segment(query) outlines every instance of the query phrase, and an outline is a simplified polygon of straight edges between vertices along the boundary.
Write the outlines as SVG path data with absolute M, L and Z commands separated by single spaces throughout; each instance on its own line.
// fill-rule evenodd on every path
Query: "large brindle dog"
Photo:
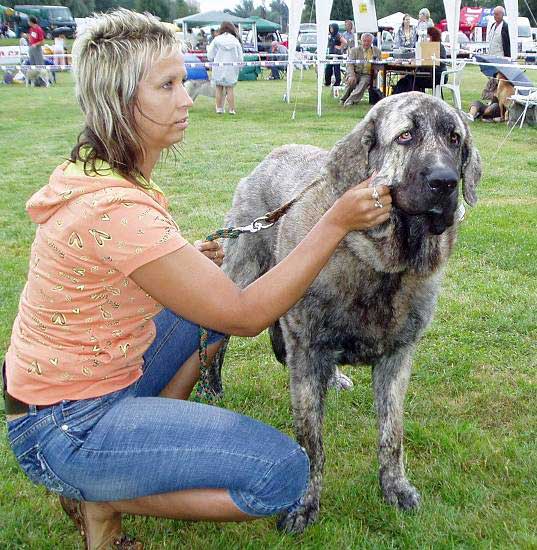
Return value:
M 470 205 L 476 204 L 476 186 L 481 176 L 480 157 L 472 142 L 467 125 L 452 107 L 424 93 L 412 92 L 387 98 L 378 103 L 351 133 L 335 144 L 331 151 L 305 145 L 287 145 L 275 150 L 246 178 L 239 183 L 227 221 L 230 226 L 241 226 L 285 203 L 315 180 L 319 179 L 275 226 L 254 236 L 246 235 L 225 244 L 224 270 L 239 285 L 245 287 L 285 257 L 342 193 L 377 171 L 378 179 L 392 188 L 393 207 L 390 220 L 377 228 L 349 233 L 301 301 L 286 313 L 269 331 L 276 357 L 289 366 L 292 402 L 297 440 L 307 451 L 311 464 L 311 481 L 302 507 L 281 518 L 278 526 L 290 532 L 300 532 L 318 516 L 324 457 L 322 438 L 323 404 L 328 385 L 338 365 L 370 364 L 373 368 L 373 384 L 379 428 L 380 485 L 386 501 L 407 510 L 419 505 L 420 494 L 406 478 L 403 461 L 403 406 L 415 347 L 432 318 L 444 268 L 456 240 L 459 181 L 462 177 L 464 200 Z M 216 364 L 212 375 L 218 390 L 220 365 Z

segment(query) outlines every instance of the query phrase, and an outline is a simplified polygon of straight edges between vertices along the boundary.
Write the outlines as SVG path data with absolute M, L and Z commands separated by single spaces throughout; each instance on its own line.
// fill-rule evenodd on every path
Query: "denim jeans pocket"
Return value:
M 23 452 L 19 455 L 16 455 L 20 466 L 29 479 L 36 484 L 45 486 L 49 490 L 69 498 L 81 500 L 82 496 L 79 490 L 64 482 L 58 477 L 50 467 L 44 457 L 38 444 L 36 444 Z
M 59 413 L 56 419 L 64 434 L 72 440 L 76 445 L 81 446 L 99 418 L 106 412 L 107 407 L 103 406 L 103 401 L 100 397 L 76 401 L 66 401 L 61 403 L 59 407 Z

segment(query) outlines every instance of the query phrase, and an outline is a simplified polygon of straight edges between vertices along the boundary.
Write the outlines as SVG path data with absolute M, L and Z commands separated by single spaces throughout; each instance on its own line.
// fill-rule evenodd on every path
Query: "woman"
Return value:
M 5 362 L 5 403 L 10 443 L 19 463 L 31 480 L 60 494 L 62 506 L 83 532 L 88 548 L 138 548 L 121 533 L 121 514 L 126 513 L 194 520 L 239 521 L 284 512 L 298 505 L 309 480 L 308 458 L 297 443 L 269 426 L 226 410 L 186 401 L 199 376 L 198 325 L 209 327 L 208 353 L 210 361 L 220 346 L 222 333 L 253 336 L 269 326 L 301 298 L 348 231 L 370 228 L 389 219 L 391 198 L 387 187 L 377 187 L 384 207 L 377 208 L 367 181 L 344 194 L 286 259 L 245 289 L 238 289 L 215 264 L 221 262 L 221 248 L 207 243 L 203 254 L 185 241 L 167 208 L 166 198 L 150 177 L 162 152 L 183 140 L 192 103 L 183 86 L 186 70 L 174 33 L 151 16 L 120 9 L 101 16 L 73 47 L 77 98 L 85 114 L 85 125 L 68 161 L 56 168 L 48 184 L 32 197 L 26 207 L 38 227 L 31 251 L 29 276 L 22 295 Z
M 433 77 L 431 72 L 431 76 L 421 76 L 407 75 L 399 80 L 396 85 L 393 92 L 394 94 L 412 91 L 419 91 L 424 92 L 426 88 L 433 89 Z M 431 42 L 440 42 L 440 59 L 446 59 L 447 55 L 444 47 L 441 41 L 441 34 L 439 30 L 434 27 L 427 28 L 427 36 Z M 446 65 L 444 62 L 440 62 L 438 66 L 435 67 L 435 85 L 440 84 L 441 73 L 446 70 Z
M 329 55 L 342 55 L 346 48 L 347 42 L 339 32 L 339 28 L 338 24 L 334 23 L 329 25 L 328 50 Z M 335 79 L 334 86 L 341 86 L 341 69 L 339 64 L 328 64 L 325 69 L 325 73 L 324 77 L 326 87 L 331 85 L 332 74 L 334 74 Z
M 414 48 L 416 41 L 416 35 L 414 27 L 411 24 L 411 19 L 409 15 L 405 13 L 401 27 L 397 31 L 395 39 L 395 48 Z
M 416 29 L 417 41 L 423 41 L 427 40 L 427 33 L 428 29 L 434 27 L 434 23 L 431 17 L 430 12 L 427 8 L 423 8 L 419 11 L 418 22 Z
M 216 37 L 210 44 L 207 50 L 207 57 L 209 61 L 222 62 L 243 62 L 243 56 L 242 46 L 240 42 L 238 32 L 234 25 L 230 22 L 225 21 L 221 25 Z M 212 70 L 212 79 L 216 86 L 216 114 L 222 114 L 225 112 L 224 103 L 227 98 L 228 110 L 229 114 L 236 115 L 235 106 L 234 87 L 237 83 L 240 67 L 238 66 L 215 66 Z
M 495 76 L 494 78 L 489 78 L 485 87 L 482 93 L 482 99 L 488 101 L 488 104 L 478 100 L 472 102 L 468 113 L 464 113 L 467 119 L 472 122 L 479 118 L 486 122 L 501 122 L 501 114 L 499 102 L 496 92 L 498 87 L 498 80 Z

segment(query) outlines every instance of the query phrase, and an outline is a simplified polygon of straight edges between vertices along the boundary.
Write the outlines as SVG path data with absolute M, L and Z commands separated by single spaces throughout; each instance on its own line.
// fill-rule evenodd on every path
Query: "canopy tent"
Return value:
M 215 11 L 207 11 L 209 12 L 199 13 L 176 20 L 182 23 L 188 27 L 201 27 L 211 25 L 218 25 L 225 21 L 229 21 L 237 25 L 247 23 L 252 23 L 255 21 L 251 18 L 242 18 L 225 12 Z
M 281 25 L 272 21 L 264 19 L 260 17 L 256 16 L 251 16 L 247 19 L 254 20 L 257 28 L 257 32 L 264 32 L 281 31 Z M 243 23 L 243 28 L 250 29 L 252 25 L 251 23 Z
M 518 18 L 519 14 L 518 5 L 518 0 L 504 0 L 504 4 L 507 18 L 508 22 L 510 41 L 511 51 L 511 59 L 516 60 L 518 56 Z
M 452 67 L 455 68 L 457 54 L 459 42 L 458 30 L 459 30 L 461 18 L 461 0 L 444 0 L 444 7 L 446 15 L 448 34 L 449 32 L 452 63 Z
M 382 18 L 378 20 L 378 27 L 390 29 L 390 28 L 395 30 L 401 27 L 405 14 L 402 12 L 397 12 Z M 412 26 L 416 26 L 419 20 L 410 17 L 410 23 Z
M 226 21 L 232 22 L 234 24 L 239 27 L 239 35 L 242 31 L 243 25 L 248 24 L 250 28 L 254 28 L 254 47 L 257 48 L 257 28 L 255 20 L 252 18 L 242 18 L 225 12 L 215 11 L 209 11 L 207 12 L 199 13 L 179 19 L 173 21 L 175 24 L 182 23 L 184 37 L 186 38 L 188 28 L 209 26 L 210 25 L 219 25 Z
M 479 7 L 463 7 L 460 11 L 460 21 L 459 30 L 466 34 L 470 34 L 479 23 L 481 19 L 483 9 Z
M 487 28 L 489 20 L 493 18 L 493 8 L 482 8 L 482 13 L 479 21 L 477 25 L 479 27 L 483 28 Z

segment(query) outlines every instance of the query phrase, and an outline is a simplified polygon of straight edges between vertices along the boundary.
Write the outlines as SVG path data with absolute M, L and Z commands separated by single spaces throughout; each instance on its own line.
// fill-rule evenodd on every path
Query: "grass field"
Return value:
M 422 493 L 423 504 L 419 513 L 402 514 L 382 502 L 377 480 L 376 425 L 368 367 L 345 367 L 355 384 L 353 392 L 328 394 L 324 438 L 327 452 L 325 484 L 320 521 L 297 537 L 279 534 L 272 519 L 245 524 L 207 524 L 145 518 L 127 518 L 127 530 L 146 543 L 146 548 L 238 549 L 413 548 L 537 548 L 537 377 L 536 372 L 537 298 L 537 129 L 516 129 L 500 148 L 508 129 L 504 125 L 474 123 L 471 130 L 483 158 L 484 175 L 480 186 L 478 207 L 469 212 L 447 271 L 435 320 L 419 346 L 406 403 L 405 430 L 406 461 L 409 477 Z M 325 92 L 323 118 L 316 118 L 313 71 L 295 83 L 296 119 L 291 119 L 292 106 L 280 102 L 285 83 L 276 81 L 240 82 L 237 88 L 237 117 L 215 115 L 211 100 L 199 97 L 191 114 L 191 124 L 180 158 L 162 164 L 153 176 L 168 194 L 175 217 L 187 239 L 199 239 L 221 225 L 237 182 L 275 147 L 287 143 L 308 143 L 329 148 L 367 113 L 367 104 L 345 111 Z M 0 348 L 4 354 L 27 271 L 28 256 L 35 229 L 24 212 L 25 201 L 46 182 L 52 169 L 67 156 L 83 121 L 74 99 L 71 75 L 61 74 L 55 88 L 0 87 L 0 171 L 2 178 L 0 209 Z M 0 439 L 0 549 L 82 548 L 81 539 L 60 511 L 57 498 L 34 486 L 21 473 L 7 445 L 3 422 Z M 274 360 L 266 333 L 255 339 L 233 339 L 224 373 L 225 397 L 220 405 L 256 418 L 292 434 L 286 370 Z M 463 82 L 463 103 L 479 97 L 485 78 L 474 68 L 469 68 Z

